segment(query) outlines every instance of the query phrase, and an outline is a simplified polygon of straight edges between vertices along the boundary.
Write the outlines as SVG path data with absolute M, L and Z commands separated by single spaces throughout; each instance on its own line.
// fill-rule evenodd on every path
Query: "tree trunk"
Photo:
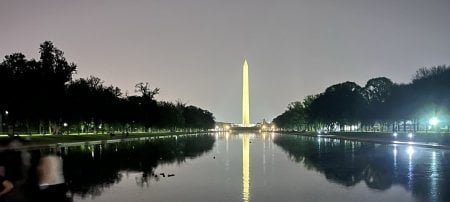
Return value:
M 0 113 L 0 133 L 4 132 L 3 131 L 3 118 L 1 112 Z
M 395 132 L 395 123 L 396 122 L 392 123 L 392 132 Z
M 39 121 L 39 134 L 43 134 L 43 125 L 42 121 Z
M 406 120 L 403 120 L 403 131 L 406 132 Z
M 420 121 L 417 119 L 416 118 L 415 132 L 420 131 Z
M 48 122 L 48 126 L 49 134 L 52 134 L 52 127 L 51 129 L 52 124 L 50 120 Z
M 416 119 L 414 119 L 414 123 L 413 128 L 415 134 L 417 131 L 417 124 L 418 120 Z

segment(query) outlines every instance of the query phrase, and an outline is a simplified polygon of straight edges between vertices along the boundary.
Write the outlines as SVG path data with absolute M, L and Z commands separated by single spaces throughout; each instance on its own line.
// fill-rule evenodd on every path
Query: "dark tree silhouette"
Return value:
M 147 132 L 153 129 L 188 130 L 206 130 L 214 127 L 214 118 L 210 112 L 195 107 L 194 113 L 189 107 L 189 113 L 184 114 L 188 107 L 184 104 L 165 102 L 159 102 L 154 98 L 159 92 L 159 88 L 151 89 L 148 82 L 137 83 L 135 87 L 140 96 L 124 96 L 118 87 L 106 86 L 100 78 L 92 76 L 73 80 L 72 77 L 76 70 L 76 64 L 67 62 L 63 52 L 54 46 L 52 42 L 46 41 L 40 45 L 40 59 L 37 61 L 33 59 L 29 60 L 21 53 L 16 53 L 6 56 L 0 64 L 0 91 L 2 95 L 0 101 L 0 132 L 6 132 L 10 135 L 17 133 L 38 133 L 61 134 L 70 132 L 85 133 L 99 133 L 129 132 L 134 131 Z
M 342 131 L 344 126 L 359 126 L 357 130 L 370 131 L 407 131 L 428 130 L 431 126 L 427 121 L 432 117 L 439 117 L 443 120 L 432 129 L 442 132 L 443 127 L 449 133 L 450 117 L 450 68 L 444 65 L 430 68 L 422 68 L 418 70 L 413 78 L 411 83 L 405 84 L 396 84 L 386 77 L 381 77 L 370 79 L 363 88 L 352 82 L 345 82 L 328 87 L 324 92 L 314 96 L 307 96 L 303 102 L 303 109 L 300 110 L 290 107 L 282 114 L 273 120 L 278 127 L 286 129 L 293 129 L 295 125 L 302 124 L 306 124 L 305 128 L 309 130 L 315 130 L 321 128 L 327 128 L 329 129 L 339 127 Z M 298 119 L 299 116 L 305 119 Z M 294 116 L 293 114 L 303 114 Z

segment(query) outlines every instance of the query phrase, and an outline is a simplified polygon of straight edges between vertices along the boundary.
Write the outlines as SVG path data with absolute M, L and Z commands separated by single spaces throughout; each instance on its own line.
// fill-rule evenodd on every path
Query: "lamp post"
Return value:
M 3 123 L 6 127 L 8 133 L 8 120 L 9 112 L 10 111 L 6 110 L 4 112 L 4 124 L 2 118 L 2 113 L 0 113 L 0 132 L 3 132 Z
M 440 120 L 436 117 L 433 117 L 429 120 L 429 124 L 433 127 L 435 127 L 439 124 Z
M 7 134 L 8 136 L 12 136 L 14 135 L 14 131 L 13 126 L 10 126 L 9 123 L 9 111 L 7 110 L 4 111 L 5 117 L 5 125 L 7 130 Z
M 3 131 L 3 113 L 0 113 L 0 133 L 4 132 Z

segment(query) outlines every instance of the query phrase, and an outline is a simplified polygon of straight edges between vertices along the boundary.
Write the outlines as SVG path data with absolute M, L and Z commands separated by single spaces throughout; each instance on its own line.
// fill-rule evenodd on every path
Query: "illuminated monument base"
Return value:
M 261 127 L 257 126 L 246 126 L 248 127 L 240 126 L 234 126 L 230 129 L 233 131 L 246 132 L 251 132 L 260 131 L 261 129 Z

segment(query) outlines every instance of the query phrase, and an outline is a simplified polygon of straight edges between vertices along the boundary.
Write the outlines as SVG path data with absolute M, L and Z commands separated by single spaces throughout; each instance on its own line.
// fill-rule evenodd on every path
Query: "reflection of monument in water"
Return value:
M 242 139 L 243 146 L 242 149 L 242 161 L 243 165 L 242 172 L 243 172 L 242 177 L 243 188 L 242 192 L 243 196 L 243 201 L 245 202 L 249 200 L 250 194 L 250 144 L 249 146 L 250 140 L 250 135 L 248 134 L 243 134 Z

